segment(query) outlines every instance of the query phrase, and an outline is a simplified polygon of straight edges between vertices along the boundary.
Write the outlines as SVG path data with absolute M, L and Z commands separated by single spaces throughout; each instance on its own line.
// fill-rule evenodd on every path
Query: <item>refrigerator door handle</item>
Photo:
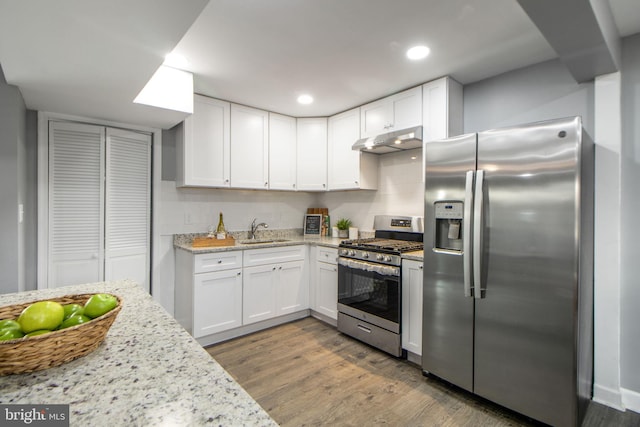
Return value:
M 472 208 L 474 203 L 473 196 L 474 171 L 466 171 L 465 195 L 463 225 L 463 253 L 464 293 L 466 297 L 473 297 L 472 284 L 472 268 L 473 264 L 472 245 Z
M 476 173 L 474 203 L 473 226 L 473 285 L 474 287 L 473 294 L 476 299 L 482 298 L 482 237 L 483 215 L 483 191 L 484 171 L 479 169 Z

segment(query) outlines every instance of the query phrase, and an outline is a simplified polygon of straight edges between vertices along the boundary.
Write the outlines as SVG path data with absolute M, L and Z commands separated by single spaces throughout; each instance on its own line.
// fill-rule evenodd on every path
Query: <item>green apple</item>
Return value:
M 64 320 L 68 319 L 70 317 L 75 314 L 83 314 L 84 309 L 82 305 L 78 304 L 65 304 L 67 305 L 63 305 L 64 313 Z
M 26 337 L 32 337 L 34 336 L 46 334 L 52 332 L 51 330 L 42 329 L 40 330 L 33 331 L 27 334 L 26 333 Z
M 92 319 L 84 315 L 80 314 L 74 314 L 68 318 L 63 321 L 59 328 L 59 329 L 63 329 L 74 326 L 91 321 Z
M 30 305 L 23 310 L 17 320 L 21 326 L 22 332 L 27 333 L 42 329 L 53 330 L 57 328 L 62 322 L 64 315 L 64 310 L 61 304 L 53 301 L 40 301 Z
M 0 341 L 10 340 L 20 338 L 22 338 L 24 335 L 20 330 L 16 329 L 3 329 L 5 330 L 0 330 Z
M 115 308 L 118 304 L 118 300 L 114 295 L 101 293 L 99 294 L 95 294 L 91 296 L 84 306 L 84 315 L 92 318 L 96 318 L 110 311 Z
M 6 329 L 14 329 L 21 330 L 21 326 L 20 325 L 16 320 L 11 319 L 7 319 L 5 320 L 0 320 L 0 331 L 2 331 Z

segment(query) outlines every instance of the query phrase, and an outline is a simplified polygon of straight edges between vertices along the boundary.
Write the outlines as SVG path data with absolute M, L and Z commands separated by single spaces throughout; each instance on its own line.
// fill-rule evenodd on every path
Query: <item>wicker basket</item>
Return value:
M 82 324 L 40 335 L 30 337 L 4 341 L 0 341 L 0 375 L 18 374 L 41 370 L 60 365 L 90 353 L 100 345 L 122 307 L 122 300 L 116 296 L 118 303 L 117 307 L 101 316 Z M 0 307 L 0 319 L 16 319 L 24 308 L 37 301 L 33 301 L 10 306 Z M 47 299 L 64 305 L 74 303 L 82 305 L 94 294 L 79 294 Z

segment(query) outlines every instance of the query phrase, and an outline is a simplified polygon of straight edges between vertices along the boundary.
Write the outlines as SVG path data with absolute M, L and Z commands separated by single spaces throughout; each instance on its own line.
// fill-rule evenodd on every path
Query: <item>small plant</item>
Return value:
M 348 219 L 344 218 L 341 218 L 341 219 L 337 221 L 336 226 L 339 230 L 348 230 L 351 225 L 352 225 L 352 221 Z

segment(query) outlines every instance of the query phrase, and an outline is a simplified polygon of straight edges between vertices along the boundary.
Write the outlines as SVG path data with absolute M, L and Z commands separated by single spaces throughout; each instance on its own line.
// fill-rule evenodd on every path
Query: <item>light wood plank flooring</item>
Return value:
M 536 423 L 438 380 L 423 376 L 420 367 L 406 361 L 397 359 L 338 332 L 335 328 L 313 318 L 300 320 L 212 346 L 206 349 L 281 426 L 369 426 L 373 425 L 412 426 L 532 426 Z M 623 413 L 592 403 L 585 425 L 594 426 L 640 426 L 640 416 L 629 412 Z

